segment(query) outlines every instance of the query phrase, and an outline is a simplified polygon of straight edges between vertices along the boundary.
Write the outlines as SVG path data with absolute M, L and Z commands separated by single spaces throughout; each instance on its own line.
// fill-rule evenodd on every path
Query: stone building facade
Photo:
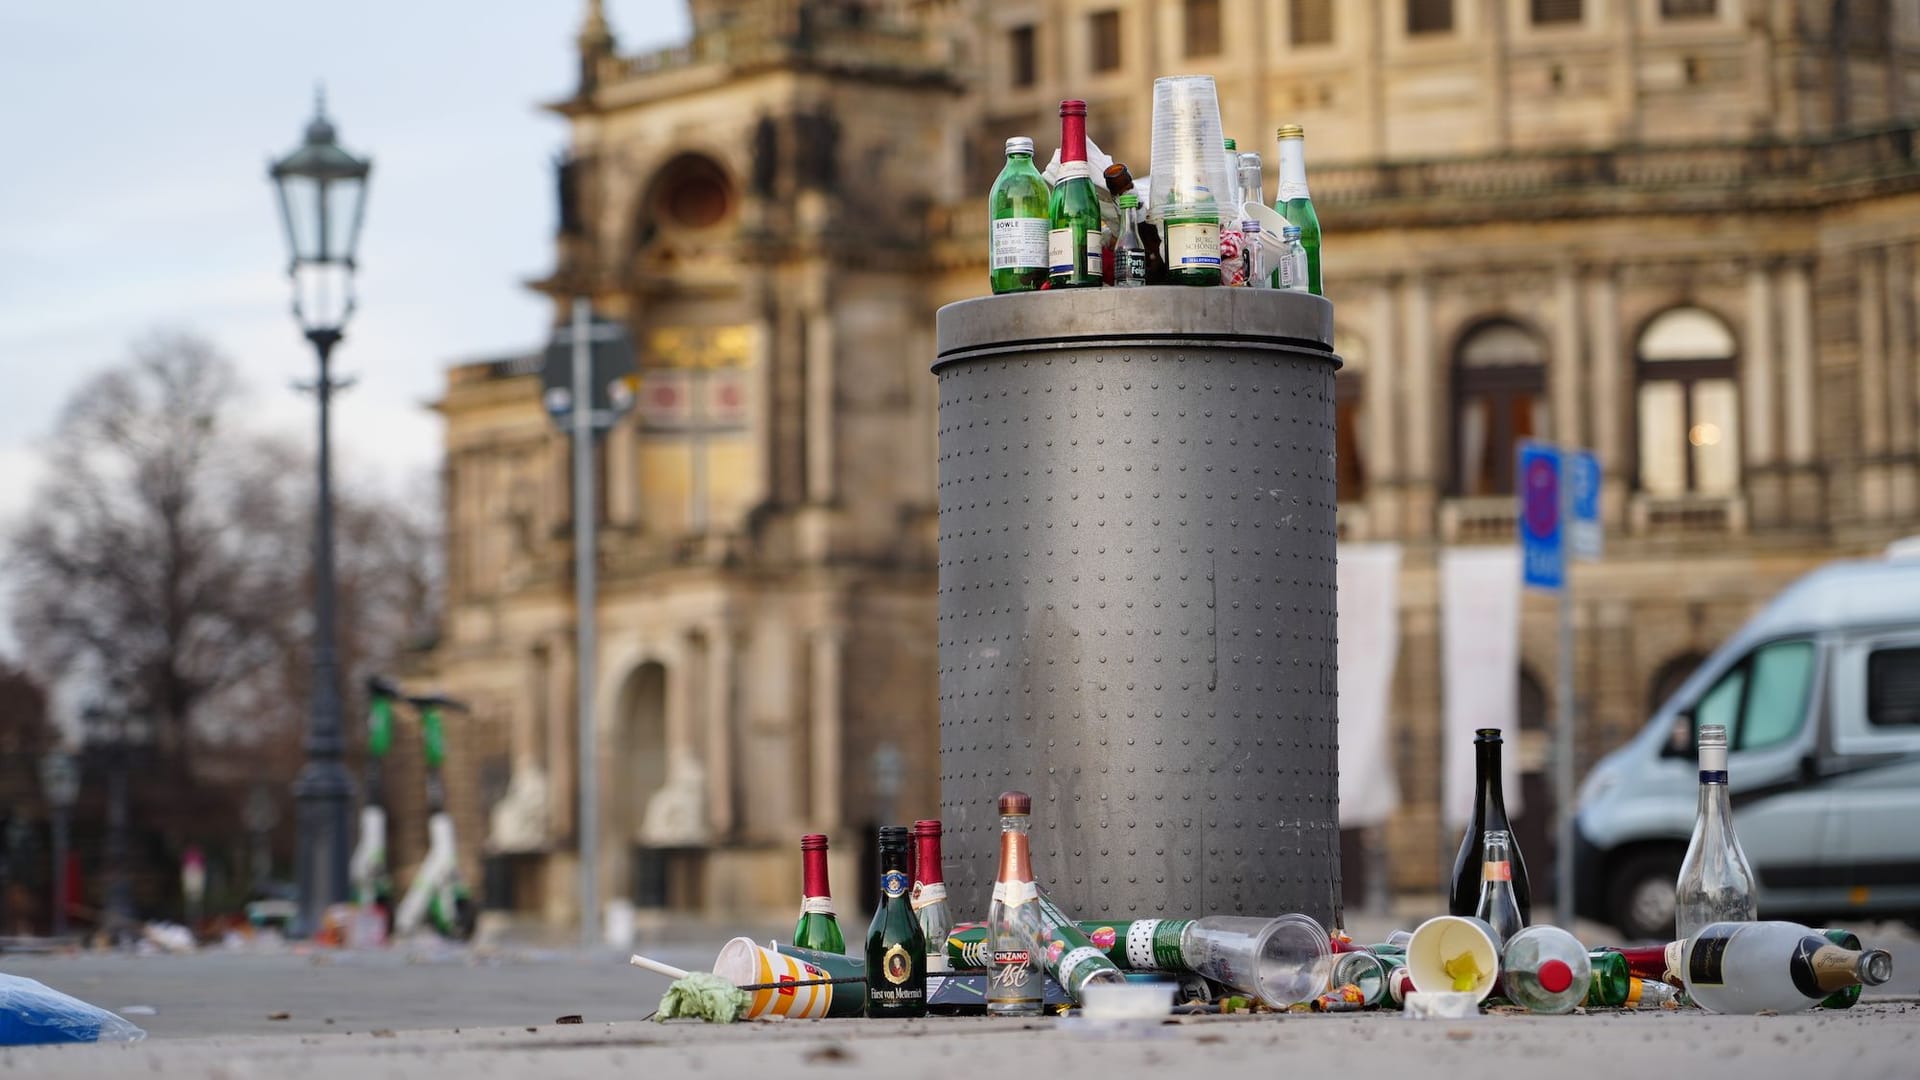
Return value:
M 874 820 L 934 813 L 936 800 L 933 312 L 985 290 L 983 199 L 1008 134 L 1032 134 L 1049 153 L 1061 97 L 1087 98 L 1093 139 L 1146 172 L 1153 76 L 1201 70 L 1217 76 L 1227 132 L 1264 151 L 1278 122 L 1303 123 L 1339 336 L 1341 535 L 1404 544 L 1393 724 L 1403 806 L 1387 832 L 1396 887 L 1426 892 L 1441 874 L 1438 554 L 1450 545 L 1511 542 L 1513 444 L 1525 436 L 1593 446 L 1606 466 L 1607 559 L 1574 573 L 1581 766 L 1622 740 L 1711 647 L 1792 577 L 1832 557 L 1877 552 L 1920 520 L 1920 155 L 1920 0 L 1001 0 L 693 0 L 693 39 L 655 54 L 621 56 L 598 3 L 587 5 L 576 93 L 551 107 L 571 124 L 554 267 L 531 287 L 628 321 L 641 347 L 640 405 L 600 447 L 602 894 L 657 906 L 755 913 L 792 907 L 796 834 L 833 833 L 847 884 L 859 830 Z M 537 356 L 456 365 L 445 391 L 449 609 L 429 674 L 477 703 L 474 737 L 456 749 L 449 788 L 474 872 L 485 850 L 513 907 L 559 922 L 573 913 L 573 679 L 568 450 L 541 410 Z M 1529 599 L 1517 682 L 1529 805 L 1542 812 L 1554 612 Z

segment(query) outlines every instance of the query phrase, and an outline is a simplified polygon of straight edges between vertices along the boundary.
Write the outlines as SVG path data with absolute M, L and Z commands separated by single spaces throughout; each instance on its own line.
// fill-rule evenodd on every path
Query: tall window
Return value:
M 1502 320 L 1481 325 L 1462 342 L 1455 360 L 1453 377 L 1455 472 L 1452 492 L 1459 497 L 1513 495 L 1515 456 L 1521 440 L 1548 436 L 1545 351 L 1534 333 L 1514 322 Z
M 1406 17 L 1406 30 L 1409 35 L 1437 33 L 1450 33 L 1453 28 L 1453 0 L 1407 0 Z
M 1092 53 L 1092 71 L 1096 73 L 1110 72 L 1119 69 L 1121 60 L 1120 25 L 1120 12 L 1112 10 L 1093 13 L 1089 18 Z
M 1334 10 L 1332 0 L 1291 0 L 1289 15 L 1289 40 L 1294 47 L 1331 44 L 1334 36 Z
M 1037 76 L 1036 61 L 1036 31 L 1033 25 L 1014 27 L 1009 33 L 1010 67 L 1013 86 L 1017 88 L 1031 87 L 1036 81 Z
M 1202 57 L 1219 55 L 1221 48 L 1220 0 L 1185 0 L 1184 9 L 1183 32 L 1185 55 L 1189 57 Z
M 1640 490 L 1657 495 L 1730 494 L 1739 487 L 1739 420 L 1734 339 L 1720 319 L 1699 308 L 1675 308 L 1658 316 L 1643 330 L 1636 347 L 1639 483 Z
M 1717 0 L 1660 0 L 1660 13 L 1663 19 L 1709 18 L 1717 15 Z
M 1579 23 L 1582 19 L 1582 0 L 1531 0 L 1531 22 L 1536 25 Z

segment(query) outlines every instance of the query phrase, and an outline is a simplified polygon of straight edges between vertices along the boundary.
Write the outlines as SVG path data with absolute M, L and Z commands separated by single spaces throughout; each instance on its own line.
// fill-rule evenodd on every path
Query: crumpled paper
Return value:
M 722 977 L 707 972 L 693 972 L 673 983 L 664 994 L 654 1018 L 661 1021 L 683 1018 L 699 1019 L 714 1023 L 731 1023 L 736 1021 L 749 1005 L 751 996 Z

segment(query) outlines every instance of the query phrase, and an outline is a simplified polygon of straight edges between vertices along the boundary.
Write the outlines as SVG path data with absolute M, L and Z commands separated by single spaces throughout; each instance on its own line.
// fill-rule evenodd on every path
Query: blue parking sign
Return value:
M 1525 442 L 1519 448 L 1517 475 L 1519 505 L 1518 528 L 1523 560 L 1523 582 L 1528 586 L 1553 591 L 1564 587 L 1565 559 L 1561 457 L 1558 448 L 1546 443 Z
M 1598 560 L 1602 555 L 1603 535 L 1600 506 L 1602 472 L 1598 458 L 1591 450 L 1567 451 L 1563 456 L 1565 482 L 1569 485 L 1570 519 L 1567 524 L 1567 547 L 1572 558 L 1587 561 Z

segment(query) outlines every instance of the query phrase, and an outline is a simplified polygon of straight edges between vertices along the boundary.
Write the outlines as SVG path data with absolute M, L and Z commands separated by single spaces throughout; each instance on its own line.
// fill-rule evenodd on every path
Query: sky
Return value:
M 202 0 L 169 3 L 112 2 L 0 4 L 0 531 L 10 530 L 44 478 L 38 454 L 70 393 L 91 374 L 125 359 L 129 344 L 156 330 L 185 330 L 208 338 L 234 361 L 251 387 L 245 406 L 260 427 L 312 436 L 314 404 L 290 385 L 312 376 L 313 356 L 290 315 L 285 246 L 266 163 L 299 145 L 320 82 L 342 145 L 374 161 L 360 250 L 359 306 L 334 365 L 357 382 L 337 401 L 335 439 L 348 481 L 407 490 L 438 462 L 440 429 L 424 405 L 437 396 L 450 361 L 527 349 L 545 340 L 549 308 L 519 282 L 551 270 L 555 214 L 551 161 L 566 139 L 564 123 L 536 106 L 568 95 L 577 75 L 573 43 L 585 0 L 336 0 L 318 5 Z M 606 11 L 624 53 L 672 43 L 687 36 L 686 8 L 678 0 L 609 0 Z M 8 650 L 3 580 L 0 576 L 0 653 Z

